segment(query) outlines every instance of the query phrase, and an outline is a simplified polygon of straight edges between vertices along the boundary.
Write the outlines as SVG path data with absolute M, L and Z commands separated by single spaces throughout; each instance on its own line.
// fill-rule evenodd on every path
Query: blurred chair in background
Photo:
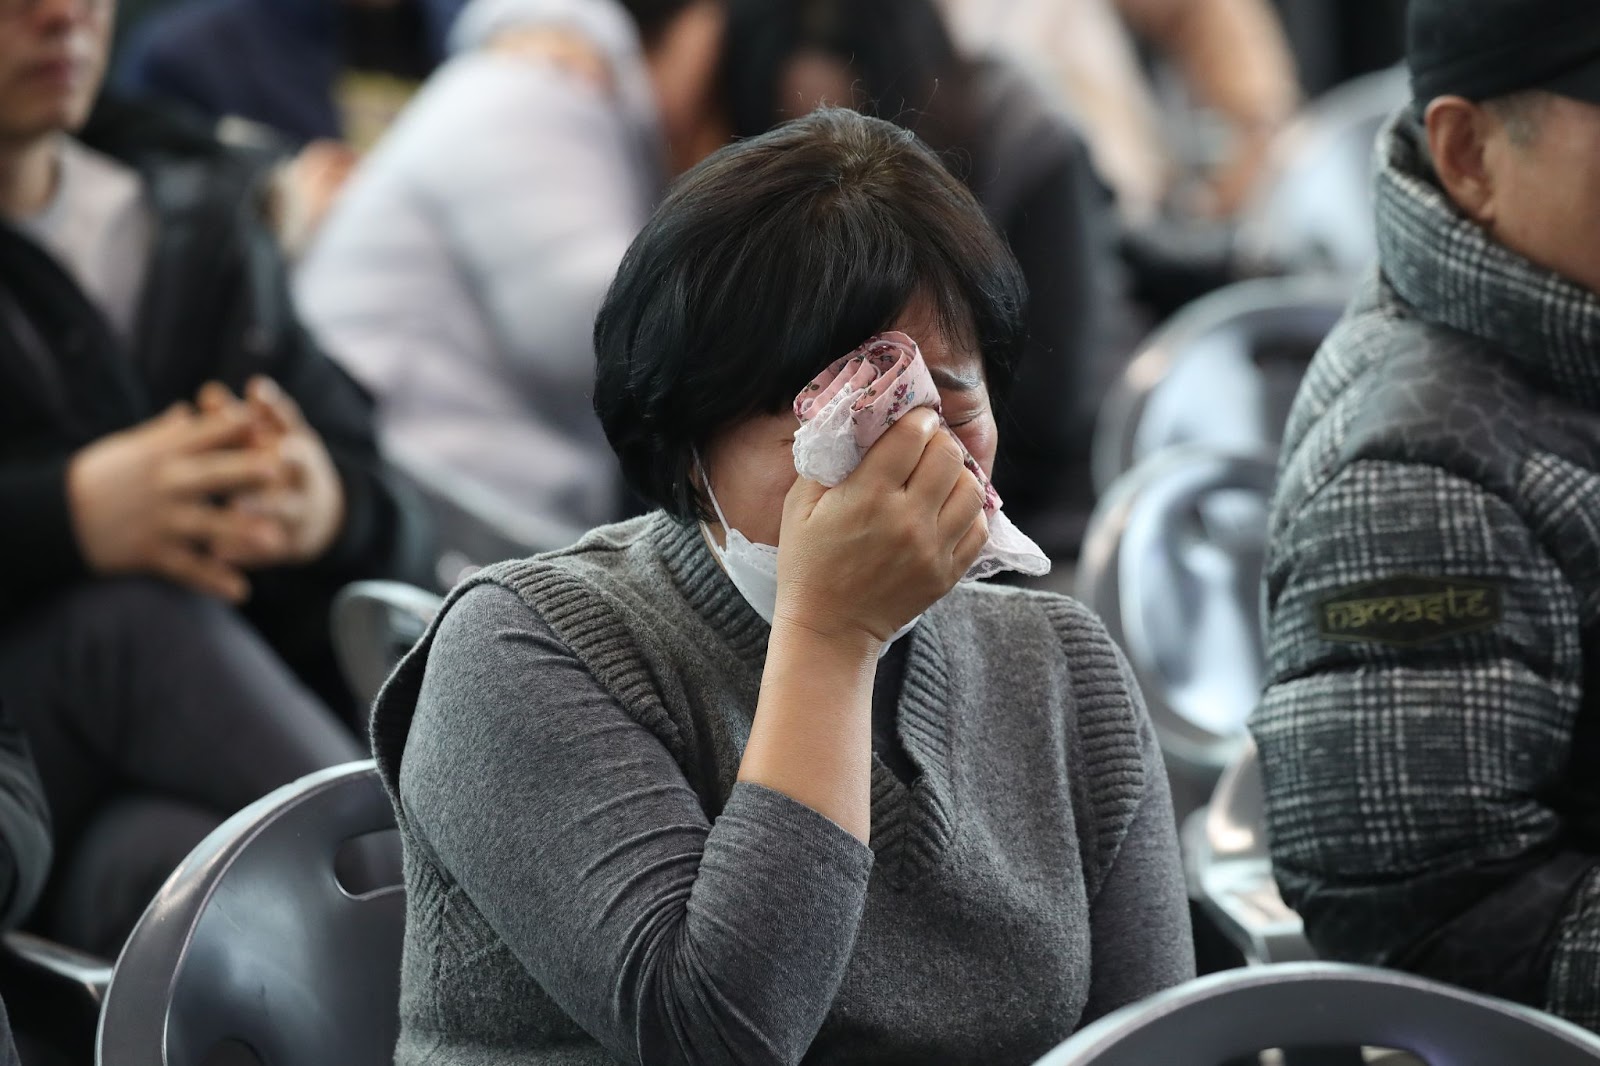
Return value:
M 1283 131 L 1274 144 L 1265 177 L 1240 216 L 1235 255 L 1245 263 L 1259 262 L 1354 279 L 1372 266 L 1377 257 L 1372 175 L 1377 138 L 1382 126 L 1411 99 L 1409 79 L 1402 67 L 1368 75 L 1339 87 L 1313 102 Z
M 1090 525 L 1078 571 L 1078 597 L 1100 616 L 1126 654 L 1146 700 L 1171 778 L 1175 810 L 1180 821 L 1208 801 L 1224 768 L 1236 759 L 1246 739 L 1245 721 L 1258 702 L 1262 673 L 1259 598 L 1269 500 L 1275 478 L 1271 454 L 1231 455 L 1196 445 L 1158 452 L 1117 482 L 1102 500 Z
M 1045 89 L 1004 58 L 971 61 L 958 54 L 933 0 L 731 0 L 724 68 L 735 135 L 752 136 L 825 103 L 855 108 L 914 130 L 968 184 L 1016 253 L 1029 285 L 1028 347 L 1010 396 L 999 401 L 1001 449 L 994 476 L 1010 515 L 1055 558 L 1075 557 L 1093 500 L 1087 462 L 1095 410 L 1130 347 L 1115 209 L 1072 122 Z
M 341 665 L 352 688 L 364 704 L 370 704 L 399 661 L 424 634 L 444 602 L 442 597 L 418 588 L 395 582 L 359 582 L 342 591 L 334 607 L 334 635 Z
M 1199 902 L 1205 914 L 1251 966 L 1314 959 L 1299 916 L 1283 902 L 1272 872 L 1268 843 L 1264 792 L 1258 755 L 1254 743 L 1247 739 L 1220 778 L 1208 804 L 1184 819 L 1181 841 L 1191 898 Z
M 393 811 L 370 761 L 325 770 L 284 787 L 240 812 L 208 837 L 175 872 L 129 938 L 106 996 L 96 1061 L 104 1066 L 211 1066 L 218 1061 L 276 1066 L 386 1066 L 393 1062 L 405 903 Z
M 594 315 L 620 260 L 672 176 L 727 139 L 716 75 L 724 20 L 716 0 L 617 3 L 612 0 L 478 0 L 464 12 L 454 36 L 458 56 L 431 81 L 353 181 L 298 273 L 297 291 L 308 320 L 335 355 L 378 397 L 385 442 L 400 462 L 418 461 L 491 493 L 533 522 L 582 530 L 618 517 L 627 507 L 616 465 L 592 410 Z
M 11 933 L 29 914 L 43 893 L 53 858 L 50 819 L 44 795 L 21 729 L 6 716 L 4 705 L 0 703 L 0 932 L 7 932 L 6 943 L 0 947 L 0 1043 L 0 1066 L 16 1066 L 16 1056 L 6 1010 L 28 1025 L 18 1036 L 25 1050 L 42 1060 L 45 1050 L 30 1046 L 41 1040 L 54 1040 L 63 1031 L 75 1029 L 81 1039 L 98 1001 L 72 987 L 72 982 L 26 957 L 21 943 Z M 87 1048 L 81 1040 L 77 1047 L 54 1047 L 55 1053 L 80 1055 Z
M 1093 448 L 1094 484 L 1104 493 L 1123 475 L 1147 458 L 1173 446 L 1193 443 L 1235 453 L 1276 452 L 1303 375 L 1321 342 L 1342 316 L 1350 287 L 1345 282 L 1312 278 L 1261 280 L 1243 283 L 1210 295 L 1188 307 L 1153 336 L 1110 389 L 1099 413 Z
M 1036 1066 L 1226 1066 L 1270 1049 L 1321 1048 L 1346 1052 L 1351 1062 L 1360 1063 L 1359 1047 L 1372 1046 L 1407 1051 L 1429 1066 L 1591 1066 L 1600 1060 L 1600 1039 L 1558 1019 L 1518 1006 L 1394 972 L 1318 963 L 1305 963 L 1218 974 L 1154 996 L 1085 1028 Z

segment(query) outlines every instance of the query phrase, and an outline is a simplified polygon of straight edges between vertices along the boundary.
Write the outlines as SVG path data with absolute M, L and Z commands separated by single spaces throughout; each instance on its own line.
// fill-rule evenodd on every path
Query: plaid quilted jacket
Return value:
M 1262 754 L 1275 871 L 1287 902 L 1302 912 L 1313 945 L 1326 957 L 1400 967 L 1548 1009 L 1600 1030 L 1600 298 L 1509 252 L 1456 212 L 1435 181 L 1416 122 L 1403 114 L 1383 135 L 1377 184 L 1381 264 L 1313 363 L 1291 415 L 1273 518 L 1267 581 L 1269 680 L 1252 727 Z

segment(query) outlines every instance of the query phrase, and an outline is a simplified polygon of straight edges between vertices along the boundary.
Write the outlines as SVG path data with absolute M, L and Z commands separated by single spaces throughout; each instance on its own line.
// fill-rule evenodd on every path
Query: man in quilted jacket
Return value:
M 1253 728 L 1262 754 L 1275 871 L 1286 901 L 1303 915 L 1312 944 L 1325 957 L 1394 966 L 1550 1010 L 1600 1031 L 1600 5 L 1572 0 L 1413 0 L 1408 53 L 1417 100 L 1381 136 L 1376 193 L 1381 262 L 1314 363 L 1291 416 L 1274 514 L 1267 582 L 1270 680 Z

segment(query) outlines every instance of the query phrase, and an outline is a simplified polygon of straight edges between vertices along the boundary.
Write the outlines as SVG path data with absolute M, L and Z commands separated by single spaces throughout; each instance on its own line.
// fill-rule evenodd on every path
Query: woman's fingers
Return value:
M 295 433 L 306 426 L 304 417 L 298 405 L 290 395 L 272 379 L 260 375 L 251 379 L 247 387 L 246 396 L 253 410 L 278 432 L 285 434 Z
M 965 451 L 949 429 L 943 429 L 928 442 L 921 459 L 906 486 L 907 495 L 914 506 L 920 506 L 937 514 L 964 473 Z
M 159 573 L 176 583 L 235 604 L 243 602 L 249 597 L 250 583 L 238 569 L 193 547 L 174 542 L 156 558 L 156 568 Z
M 954 546 L 962 541 L 983 517 L 984 492 L 977 478 L 963 466 L 938 513 L 937 526 L 941 540 L 944 544 Z
M 957 543 L 951 555 L 956 570 L 964 576 L 976 562 L 989 537 L 989 518 L 980 505 L 976 516 L 971 523 L 966 532 Z
M 229 494 L 267 489 L 285 479 L 286 465 L 276 456 L 243 450 L 237 451 L 218 451 L 182 456 L 171 460 L 161 468 L 159 485 L 162 490 L 175 497 L 190 498 Z
M 868 449 L 860 465 L 842 484 L 860 487 L 873 494 L 904 488 L 917 468 L 930 442 L 944 425 L 936 412 L 927 408 L 920 408 L 907 414 L 887 430 L 879 440 Z

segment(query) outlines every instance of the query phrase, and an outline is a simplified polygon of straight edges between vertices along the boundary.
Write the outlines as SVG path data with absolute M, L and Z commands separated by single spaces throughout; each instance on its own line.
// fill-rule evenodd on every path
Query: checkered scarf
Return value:
M 1511 252 L 1456 210 L 1437 182 L 1419 124 L 1408 109 L 1395 118 L 1381 140 L 1387 154 L 1377 176 L 1376 212 L 1380 256 L 1386 280 L 1422 320 L 1448 327 L 1484 341 L 1521 362 L 1530 371 L 1587 405 L 1600 408 L 1600 299 L 1587 290 Z

